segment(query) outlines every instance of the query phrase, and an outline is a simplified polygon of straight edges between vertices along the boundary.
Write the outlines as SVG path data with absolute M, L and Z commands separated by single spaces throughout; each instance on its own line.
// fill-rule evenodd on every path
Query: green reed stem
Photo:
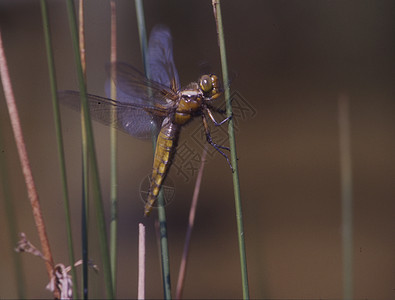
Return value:
M 15 212 L 15 201 L 11 194 L 11 186 L 9 180 L 8 181 L 9 176 L 8 172 L 6 155 L 7 151 L 3 151 L 0 155 L 0 171 L 1 189 L 3 193 L 4 205 L 5 218 L 8 229 L 9 234 L 11 243 L 11 247 L 7 247 L 12 254 L 12 262 L 14 266 L 15 273 L 15 280 L 17 288 L 17 298 L 21 299 L 25 299 L 26 280 L 25 280 L 21 255 L 12 249 L 17 245 L 18 239 L 18 218 Z M 2 133 L 2 129 L 0 126 L 0 149 L 5 149 L 5 146 Z
M 78 34 L 73 0 L 67 0 L 67 7 L 71 34 L 76 65 L 81 98 L 81 107 L 83 112 L 85 124 L 87 143 L 89 151 L 90 166 L 92 169 L 92 177 L 93 193 L 96 212 L 96 216 L 98 224 L 99 238 L 102 260 L 105 285 L 107 298 L 114 298 L 112 283 L 108 244 L 107 240 L 105 219 L 101 193 L 99 176 L 96 157 L 92 127 L 87 98 L 86 90 L 79 49 Z
M 164 205 L 164 199 L 162 191 L 158 194 L 158 217 L 159 221 L 160 241 L 161 264 L 164 296 L 164 299 L 171 299 L 171 288 L 170 273 L 169 256 L 168 247 L 167 226 L 166 215 Z M 146 33 L 145 20 L 144 15 L 143 4 L 142 0 L 135 0 L 138 26 L 140 41 L 141 50 L 145 73 L 148 79 L 150 77 L 150 71 L 148 65 L 148 59 L 147 55 L 148 51 Z M 157 136 L 155 133 L 157 129 L 153 127 L 152 130 L 153 134 L 152 135 L 153 152 L 155 152 Z
M 164 203 L 164 199 L 162 189 L 159 194 L 158 201 L 158 213 L 159 223 L 160 241 L 161 253 L 162 275 L 164 295 L 164 299 L 171 299 L 171 289 L 170 272 L 169 255 L 168 248 L 167 225 L 165 210 Z
M 83 261 L 82 266 L 82 291 L 83 299 L 88 299 L 88 283 L 89 285 L 88 276 L 89 266 L 88 235 L 89 206 L 89 193 L 87 189 L 89 188 L 88 177 L 88 171 L 89 171 L 87 158 L 86 151 L 82 155 L 82 183 L 82 191 L 81 214 L 81 239 L 82 257 Z
M 78 298 L 77 280 L 76 271 L 74 266 L 75 260 L 72 236 L 72 232 L 70 208 L 67 184 L 66 166 L 65 161 L 63 140 L 62 135 L 61 120 L 59 107 L 59 103 L 57 97 L 57 88 L 53 54 L 51 40 L 47 4 L 45 0 L 41 0 L 41 9 L 45 42 L 47 55 L 51 93 L 54 117 L 55 126 L 58 149 L 58 155 L 60 166 L 61 177 L 64 207 L 64 211 L 66 220 L 67 240 L 73 287 L 73 293 L 74 297 Z
M 150 71 L 148 65 L 148 56 L 147 58 L 148 48 L 147 35 L 146 30 L 144 14 L 143 1 L 141 0 L 136 0 L 135 3 L 136 12 L 138 28 L 139 33 L 140 47 L 142 56 L 144 71 L 147 78 L 150 78 Z
M 339 145 L 340 155 L 341 189 L 342 215 L 342 236 L 343 258 L 343 299 L 349 300 L 353 299 L 353 240 L 353 216 L 352 207 L 353 203 L 352 188 L 352 171 L 351 148 L 350 128 L 349 109 L 348 110 L 349 104 L 348 97 L 344 95 L 340 95 L 338 104 L 339 122 Z
M 240 254 L 241 271 L 243 295 L 243 299 L 249 299 L 249 293 L 248 278 L 245 246 L 244 235 L 243 220 L 240 190 L 238 170 L 236 147 L 234 128 L 234 123 L 233 119 L 230 119 L 228 129 L 230 148 L 231 162 L 234 169 L 233 176 L 234 194 L 236 211 L 236 215 L 238 235 L 239 250 Z M 220 52 L 223 78 L 225 91 L 225 96 L 227 116 L 232 116 L 232 107 L 230 99 L 230 94 L 228 72 L 225 42 L 221 11 L 220 0 L 212 0 L 215 19 L 216 21 Z

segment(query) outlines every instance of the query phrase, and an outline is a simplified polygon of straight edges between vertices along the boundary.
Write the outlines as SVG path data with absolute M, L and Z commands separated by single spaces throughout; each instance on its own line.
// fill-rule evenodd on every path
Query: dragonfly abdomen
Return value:
M 149 215 L 158 196 L 160 189 L 167 174 L 170 166 L 172 162 L 172 158 L 174 155 L 178 139 L 180 126 L 171 122 L 167 117 L 163 123 L 162 127 L 158 136 L 153 166 L 153 169 L 150 181 L 150 189 L 145 207 L 144 213 L 145 217 Z

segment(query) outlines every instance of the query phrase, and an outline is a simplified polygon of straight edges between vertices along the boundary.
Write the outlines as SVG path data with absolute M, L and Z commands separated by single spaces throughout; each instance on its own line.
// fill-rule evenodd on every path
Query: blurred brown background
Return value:
M 354 296 L 358 299 L 389 299 L 395 297 L 395 103 L 394 99 L 395 1 L 359 1 L 222 1 L 222 8 L 229 67 L 236 76 L 231 85 L 256 113 L 254 117 L 247 117 L 238 121 L 237 142 L 251 298 L 284 298 L 342 298 L 341 216 L 337 103 L 340 93 L 347 95 L 350 101 L 354 204 Z M 0 24 L 12 81 L 32 167 L 39 193 L 55 261 L 68 264 L 61 186 L 39 1 L 4 1 L 0 1 Z M 231 172 L 223 158 L 215 154 L 206 165 L 198 207 L 184 292 L 185 298 L 242 298 Z M 137 224 L 142 221 L 147 227 L 147 298 L 160 298 L 163 294 L 153 218 L 145 219 L 139 193 L 140 182 L 151 171 L 151 144 L 119 133 L 119 257 L 118 298 L 133 298 L 137 297 Z M 209 65 L 211 71 L 221 74 L 220 61 L 211 1 L 144 1 L 147 30 L 159 23 L 167 24 L 173 33 L 175 62 L 183 85 L 197 79 L 203 66 Z M 109 1 L 86 0 L 86 21 L 88 88 L 91 93 L 104 95 L 105 63 L 109 61 Z M 16 151 L 4 98 L 1 92 L 0 110 L 2 143 L 1 152 L 7 163 L 9 186 L 15 206 L 19 230 L 25 232 L 34 244 L 39 244 Z M 62 108 L 62 119 L 77 257 L 80 258 L 80 218 L 81 170 L 80 121 L 77 113 Z M 173 169 L 169 176 L 175 181 L 176 197 L 167 208 L 172 284 L 175 288 L 195 176 L 187 182 Z M 76 74 L 64 1 L 48 1 L 59 89 L 78 89 Z M 118 1 L 118 57 L 142 69 L 134 1 Z M 14 270 L 11 258 L 12 248 L 2 201 L 0 224 L 0 255 L 3 264 L 0 270 L 0 298 L 17 298 Z M 51 294 L 45 290 L 47 277 L 44 266 L 38 258 L 26 254 L 22 257 L 26 282 L 26 296 L 30 298 L 50 298 Z M 109 128 L 95 124 L 95 134 L 104 201 L 109 202 Z M 102 275 L 92 273 L 92 297 L 104 297 Z M 189 137 L 200 124 L 196 121 L 187 127 L 180 140 L 194 146 Z M 99 261 L 97 237 L 92 237 L 91 258 Z M 96 225 L 92 211 L 92 229 Z M 193 148 L 200 155 L 200 147 Z

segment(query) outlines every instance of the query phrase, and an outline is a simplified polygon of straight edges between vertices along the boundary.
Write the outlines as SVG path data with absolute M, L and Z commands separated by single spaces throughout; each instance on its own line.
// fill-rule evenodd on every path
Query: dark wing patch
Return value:
M 180 83 L 178 73 L 174 63 L 172 39 L 170 31 L 166 26 L 162 25 L 156 25 L 152 30 L 150 36 L 148 48 L 148 57 L 150 73 L 150 78 L 154 81 L 162 84 L 168 87 L 172 87 L 172 81 L 174 80 L 176 90 L 180 89 Z

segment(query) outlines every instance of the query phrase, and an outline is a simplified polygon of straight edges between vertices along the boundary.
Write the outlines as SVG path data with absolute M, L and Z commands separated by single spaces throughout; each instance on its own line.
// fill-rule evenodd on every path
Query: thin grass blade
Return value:
M 103 206 L 100 185 L 99 175 L 98 171 L 96 155 L 94 147 L 94 141 L 91 120 L 88 107 L 85 84 L 79 49 L 78 36 L 74 6 L 74 2 L 71 0 L 67 0 L 67 7 L 71 34 L 76 63 L 79 86 L 80 90 L 82 109 L 84 116 L 84 120 L 89 156 L 90 166 L 92 169 L 92 176 L 93 193 L 98 229 L 103 268 L 104 278 L 107 298 L 114 298 L 112 283 L 111 269 L 109 253 L 106 230 L 106 226 Z
M 235 201 L 239 248 L 241 268 L 243 299 L 249 299 L 249 293 L 248 278 L 244 234 L 244 230 L 242 209 L 241 200 L 237 157 L 234 127 L 234 123 L 233 119 L 230 119 L 228 129 L 229 140 L 230 146 L 231 162 L 234 170 L 233 175 L 234 195 Z M 213 0 L 212 3 L 217 27 L 218 41 L 220 52 L 223 78 L 225 90 L 225 96 L 227 116 L 232 116 L 232 105 L 230 99 L 230 91 L 228 83 L 229 81 L 226 52 L 225 42 L 221 11 L 220 0 Z
M 176 290 L 176 299 L 181 299 L 183 290 L 188 258 L 191 236 L 194 225 L 197 204 L 202 180 L 204 167 L 207 154 L 207 147 L 205 146 L 202 153 L 201 162 L 198 173 L 196 181 L 190 210 L 188 226 L 186 235 L 182 257 L 180 266 L 179 273 Z
M 7 151 L 2 151 L 0 158 L 0 171 L 1 189 L 3 193 L 4 205 L 5 218 L 11 243 L 10 251 L 12 251 L 12 262 L 14 267 L 15 273 L 15 280 L 17 288 L 17 297 L 20 299 L 25 299 L 25 295 L 26 283 L 23 269 L 22 258 L 17 252 L 11 249 L 17 245 L 18 239 L 18 217 L 15 211 L 14 200 L 12 196 L 10 183 L 8 179 L 9 177 L 6 156 Z M 3 138 L 2 129 L 0 126 L 0 149 L 5 149 L 5 146 Z
M 341 189 L 342 217 L 342 237 L 343 259 L 343 298 L 347 300 L 353 299 L 353 228 L 353 213 L 352 208 L 353 204 L 352 181 L 352 170 L 351 147 L 350 129 L 349 108 L 349 98 L 344 94 L 339 96 L 338 104 L 339 122 L 339 145 L 340 155 Z
M 171 288 L 170 273 L 169 256 L 168 249 L 167 226 L 166 215 L 164 205 L 165 207 L 164 198 L 161 190 L 158 197 L 158 216 L 159 222 L 160 240 L 162 275 L 164 295 L 164 299 L 171 299 Z M 150 78 L 149 70 L 148 66 L 146 29 L 145 24 L 144 17 L 143 4 L 142 0 L 135 0 L 136 7 L 136 11 L 138 23 L 138 27 L 140 39 L 140 43 L 144 66 L 146 77 Z M 156 143 L 157 137 L 154 133 L 156 128 L 152 128 L 153 136 L 152 134 L 153 151 L 155 154 Z
M 41 9 L 43 22 L 43 26 L 48 63 L 50 84 L 53 109 L 58 150 L 58 155 L 60 166 L 62 186 L 63 198 L 66 222 L 67 240 L 68 249 L 73 287 L 73 293 L 74 297 L 78 298 L 78 289 L 76 271 L 74 265 L 75 262 L 74 249 L 72 237 L 72 232 L 70 208 L 67 184 L 66 166 L 65 161 L 63 140 L 62 135 L 61 120 L 59 107 L 59 103 L 57 97 L 57 89 L 54 62 L 51 39 L 47 4 L 45 0 L 41 0 Z
M 81 212 L 82 210 L 81 221 L 82 255 L 83 259 L 82 270 L 83 270 L 82 283 L 82 293 L 84 299 L 88 299 L 89 286 L 89 262 L 88 264 L 89 256 L 89 206 L 90 192 L 89 179 L 90 175 L 89 160 L 89 153 L 84 113 L 81 110 L 81 134 L 82 156 L 82 191 Z M 85 41 L 84 18 L 84 0 L 79 0 L 78 15 L 79 22 L 78 24 L 79 52 L 81 60 L 81 64 L 85 87 L 87 89 L 86 80 L 86 62 Z
M 111 127 L 110 132 L 110 198 L 111 205 L 110 212 L 111 216 L 110 225 L 110 253 L 113 288 L 115 294 L 117 283 L 117 245 L 118 211 L 117 188 L 117 131 L 115 127 Z M 111 8 L 111 52 L 110 56 L 111 66 L 111 78 L 115 78 L 116 74 L 115 65 L 117 58 L 117 50 L 116 45 L 117 41 L 116 20 L 116 1 L 111 0 L 110 4 Z M 115 80 L 111 80 L 111 99 L 116 100 L 116 93 Z M 115 122 L 117 115 L 117 110 L 114 108 L 111 113 L 112 120 Z
M 25 144 L 17 108 L 10 78 L 5 54 L 3 44 L 1 30 L 0 31 L 0 74 L 8 110 L 20 160 L 29 198 L 32 208 L 33 215 L 40 240 L 43 253 L 46 259 L 45 264 L 50 281 L 54 273 L 54 266 L 52 254 L 41 209 L 38 195 L 28 157 L 26 146 Z M 60 293 L 59 288 L 55 286 L 54 293 L 54 297 L 59 299 Z
M 145 226 L 141 223 L 139 223 L 139 243 L 138 270 L 138 295 L 137 299 L 145 299 L 145 253 L 146 255 L 145 246 Z

